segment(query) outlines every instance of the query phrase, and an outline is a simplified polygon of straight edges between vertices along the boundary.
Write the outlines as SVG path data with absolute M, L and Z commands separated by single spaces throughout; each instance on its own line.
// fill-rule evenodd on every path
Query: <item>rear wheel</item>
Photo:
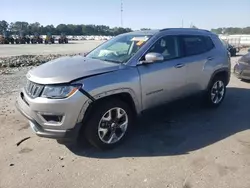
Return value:
M 212 81 L 209 86 L 207 90 L 204 98 L 205 102 L 205 104 L 209 107 L 217 107 L 221 104 L 225 97 L 226 91 L 226 84 L 225 79 L 221 76 L 216 76 Z
M 102 150 L 114 148 L 122 142 L 126 136 L 131 125 L 132 119 L 132 112 L 128 105 L 122 101 L 117 99 L 113 99 L 115 100 L 111 100 L 104 102 L 100 102 L 93 111 L 93 113 L 86 122 L 86 126 L 84 130 L 84 134 L 88 141 L 94 146 Z
M 231 49 L 233 50 L 230 50 L 231 57 L 235 57 L 237 52 L 236 49 Z

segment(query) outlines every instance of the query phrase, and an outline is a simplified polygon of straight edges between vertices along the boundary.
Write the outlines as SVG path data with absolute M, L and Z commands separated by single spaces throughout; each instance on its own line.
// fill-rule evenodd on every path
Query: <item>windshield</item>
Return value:
M 151 36 L 147 35 L 143 35 L 127 34 L 128 35 L 124 35 L 118 36 L 114 38 L 95 49 L 86 56 L 86 57 L 96 59 L 113 62 L 116 63 L 125 63 L 142 47 Z

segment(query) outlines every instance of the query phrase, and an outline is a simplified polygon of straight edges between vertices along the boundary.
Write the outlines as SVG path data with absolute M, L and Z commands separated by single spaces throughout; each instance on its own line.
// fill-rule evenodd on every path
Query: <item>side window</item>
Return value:
M 185 51 L 185 55 L 188 56 L 196 55 L 204 53 L 207 51 L 208 51 L 207 48 L 205 37 L 201 36 L 184 36 L 183 39 L 184 47 Z
M 207 36 L 204 36 L 206 43 L 206 47 L 207 51 L 208 51 L 212 50 L 215 46 L 211 38 Z
M 156 42 L 148 51 L 147 53 L 153 52 L 162 54 L 163 55 L 165 60 L 173 59 L 179 57 L 179 50 L 178 37 L 174 36 L 165 36 L 167 37 L 163 37 Z

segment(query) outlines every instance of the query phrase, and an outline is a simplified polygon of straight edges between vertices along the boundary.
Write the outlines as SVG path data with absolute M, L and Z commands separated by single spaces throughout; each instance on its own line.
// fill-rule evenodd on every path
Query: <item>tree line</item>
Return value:
M 101 25 L 86 25 L 80 24 L 82 25 L 68 24 L 60 24 L 55 27 L 54 25 L 48 25 L 44 26 L 39 23 L 40 22 L 31 23 L 20 21 L 8 23 L 7 21 L 3 20 L 1 21 L 0 22 L 0 34 L 7 32 L 10 34 L 19 34 L 21 33 L 25 35 L 32 35 L 36 33 L 38 33 L 41 35 L 45 35 L 49 33 L 53 35 L 59 35 L 63 33 L 67 35 L 98 35 L 113 36 L 132 31 L 132 29 L 128 28 L 117 27 L 111 28 L 109 26 Z
M 217 34 L 230 34 L 228 35 L 237 34 L 250 34 L 250 27 L 241 28 L 237 27 L 230 27 L 226 28 L 223 28 L 211 29 L 211 31 Z
M 20 21 L 8 23 L 7 21 L 3 20 L 1 21 L 0 22 L 0 34 L 8 30 L 9 34 L 19 34 L 20 32 L 26 35 L 32 35 L 36 33 L 38 33 L 42 35 L 47 35 L 45 34 L 49 33 L 53 35 L 59 35 L 63 33 L 67 35 L 98 35 L 115 36 L 124 33 L 132 31 L 132 29 L 128 28 L 117 27 L 111 28 L 109 26 L 103 25 L 87 25 L 79 24 L 81 25 L 69 24 L 60 24 L 56 26 L 52 25 L 48 25 L 44 26 L 39 23 L 40 22 L 31 23 Z M 211 31 L 217 34 L 250 34 L 250 27 L 241 28 L 237 27 L 226 27 L 228 28 L 223 28 L 211 29 Z M 148 30 L 151 28 L 143 28 L 140 30 Z M 198 27 L 192 26 L 193 28 L 197 28 Z

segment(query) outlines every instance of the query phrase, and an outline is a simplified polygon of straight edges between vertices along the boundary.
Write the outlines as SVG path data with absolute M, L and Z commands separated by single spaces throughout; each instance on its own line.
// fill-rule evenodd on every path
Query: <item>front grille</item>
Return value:
M 38 97 L 41 93 L 44 87 L 43 85 L 39 84 L 37 84 L 28 80 L 27 79 L 27 83 L 25 89 L 27 93 L 30 97 L 34 98 Z

